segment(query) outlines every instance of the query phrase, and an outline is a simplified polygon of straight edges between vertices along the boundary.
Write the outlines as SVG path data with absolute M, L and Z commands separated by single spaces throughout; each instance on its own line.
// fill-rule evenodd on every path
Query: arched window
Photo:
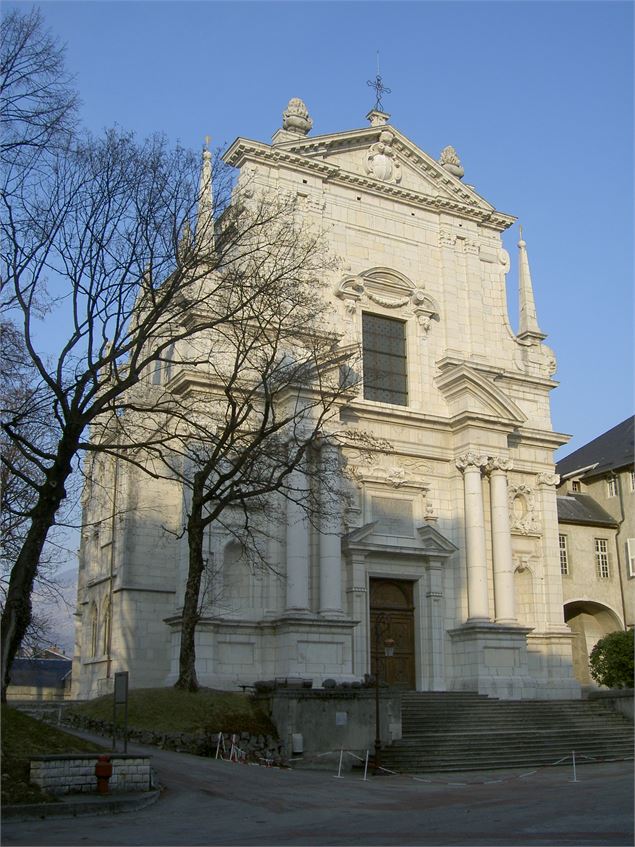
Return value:
M 111 624 L 111 603 L 109 598 L 105 601 L 103 614 L 102 618 L 103 622 L 102 631 L 102 654 L 106 655 L 109 653 Z
M 89 656 L 92 658 L 97 655 L 98 641 L 98 613 L 96 604 L 92 602 L 89 616 L 90 638 L 90 643 Z
M 252 575 L 241 544 L 232 541 L 225 548 L 223 560 L 223 583 L 222 604 L 228 612 L 243 612 L 252 607 Z

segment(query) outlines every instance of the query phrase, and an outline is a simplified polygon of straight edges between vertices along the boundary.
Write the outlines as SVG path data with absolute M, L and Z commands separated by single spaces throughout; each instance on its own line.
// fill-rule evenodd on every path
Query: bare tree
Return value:
M 72 85 L 72 79 L 65 67 L 64 49 L 45 28 L 40 10 L 34 7 L 25 13 L 16 8 L 4 12 L 0 24 L 0 161 L 2 165 L 2 188 L 5 193 L 16 191 L 37 166 L 41 157 L 46 156 L 71 142 L 77 119 L 78 97 Z
M 353 382 L 341 379 L 341 366 L 356 356 L 356 346 L 340 349 L 324 294 L 332 263 L 324 248 L 320 231 L 311 229 L 294 205 L 262 197 L 257 203 L 258 215 L 267 207 L 268 226 L 259 231 L 257 243 L 227 270 L 222 288 L 228 318 L 209 332 L 188 341 L 182 357 L 199 361 L 195 370 L 182 363 L 170 389 L 178 411 L 166 422 L 172 428 L 175 420 L 187 419 L 180 452 L 173 443 L 164 460 L 189 491 L 186 529 L 188 545 L 188 571 L 182 611 L 178 687 L 195 692 L 198 687 L 195 665 L 195 632 L 201 613 L 201 585 L 206 567 L 204 544 L 206 528 L 219 522 L 258 559 L 258 535 L 266 531 L 265 524 L 272 519 L 276 500 L 294 499 L 311 515 L 318 509 L 311 488 L 299 489 L 292 473 L 301 466 L 308 470 L 308 455 L 317 442 L 337 429 L 337 412 L 354 390 Z M 321 465 L 322 483 L 337 487 L 336 469 Z M 254 211 L 253 202 L 241 211 L 245 217 Z

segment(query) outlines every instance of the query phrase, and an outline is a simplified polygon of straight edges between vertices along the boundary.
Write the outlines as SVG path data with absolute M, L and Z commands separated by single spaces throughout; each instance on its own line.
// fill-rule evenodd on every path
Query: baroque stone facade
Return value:
M 391 681 L 419 690 L 472 690 L 505 698 L 578 697 L 579 687 L 572 675 L 571 633 L 563 619 L 553 451 L 567 440 L 552 429 L 549 398 L 556 362 L 537 321 L 525 241 L 519 240 L 520 332 L 511 329 L 505 294 L 509 259 L 500 236 L 516 219 L 495 209 L 462 180 L 463 168 L 454 149 L 447 146 L 438 162 L 391 125 L 385 112 L 369 112 L 369 128 L 309 137 L 312 122 L 303 102 L 293 98 L 271 144 L 238 137 L 224 157 L 255 190 L 296 195 L 307 218 L 325 231 L 340 265 L 330 281 L 337 331 L 364 350 L 364 388 L 340 411 L 345 436 L 337 459 L 349 496 L 311 521 L 294 503 L 288 503 L 286 525 L 271 528 L 266 555 L 273 568 L 254 574 L 241 559 L 239 547 L 217 526 L 208 534 L 206 554 L 214 566 L 215 589 L 197 630 L 197 671 L 200 683 L 224 689 L 282 676 L 355 683 L 373 671 L 374 628 L 381 617 L 397 646 L 384 671 Z M 100 457 L 89 472 L 84 504 L 87 524 L 82 539 L 74 683 L 76 697 L 93 696 L 108 690 L 114 670 L 129 670 L 132 687 L 167 685 L 176 679 L 186 558 L 182 532 L 185 497 L 175 482 L 149 480 L 137 468 Z M 382 368 L 390 355 L 397 359 L 395 377 L 373 385 L 370 358 Z M 296 470 L 298 488 L 308 484 Z

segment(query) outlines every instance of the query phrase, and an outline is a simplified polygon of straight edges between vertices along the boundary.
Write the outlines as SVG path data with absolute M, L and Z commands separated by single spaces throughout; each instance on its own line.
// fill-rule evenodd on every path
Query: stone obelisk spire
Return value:
M 537 319 L 531 276 L 525 242 L 522 237 L 522 226 L 518 246 L 520 251 L 519 256 L 519 325 L 518 338 L 539 341 L 543 340 L 546 336 L 540 329 Z
M 213 196 L 212 189 L 212 155 L 209 149 L 210 136 L 206 136 L 205 145 L 202 156 L 202 162 L 200 178 L 196 227 L 196 245 L 198 249 L 205 249 L 212 250 L 214 246 Z

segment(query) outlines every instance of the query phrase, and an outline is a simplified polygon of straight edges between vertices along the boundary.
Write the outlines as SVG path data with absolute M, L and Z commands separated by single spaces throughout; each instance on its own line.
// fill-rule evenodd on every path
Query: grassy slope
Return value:
M 129 692 L 128 723 L 130 728 L 152 730 L 161 733 L 194 733 L 200 731 L 248 732 L 252 734 L 265 734 L 276 735 L 275 729 L 267 717 L 260 711 L 246 694 L 202 689 L 194 694 L 171 688 L 134 689 Z M 73 707 L 72 712 L 99 720 L 112 721 L 113 715 L 112 694 Z M 118 711 L 118 722 L 124 710 L 120 707 Z
M 49 802 L 53 799 L 36 787 L 29 784 L 29 757 L 33 755 L 79 752 L 100 752 L 105 748 L 68 734 L 41 722 L 33 719 L 9 706 L 2 705 L 1 719 L 2 735 L 2 804 Z

